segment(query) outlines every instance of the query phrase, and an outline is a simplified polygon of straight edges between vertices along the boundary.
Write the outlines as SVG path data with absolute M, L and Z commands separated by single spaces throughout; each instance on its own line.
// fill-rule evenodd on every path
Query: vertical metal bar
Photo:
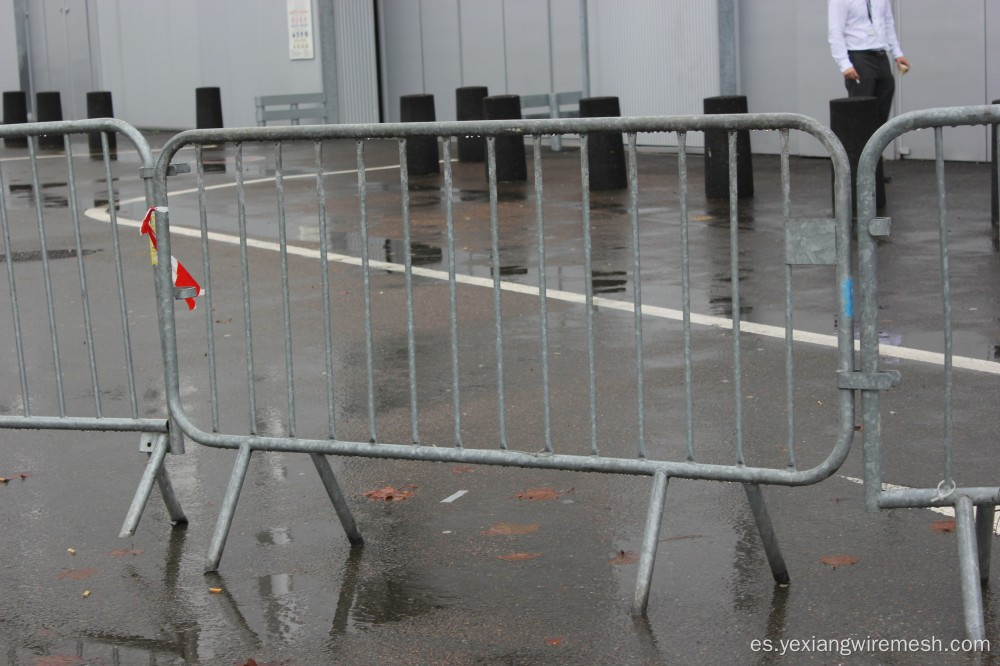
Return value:
M 344 495 L 325 455 L 311 452 L 310 456 L 326 490 L 350 543 L 354 545 L 360 545 L 364 543 L 363 537 L 357 527 L 355 520 Z
M 4 246 L 6 267 L 12 312 L 12 317 L 15 334 L 15 341 L 17 357 L 22 401 L 22 412 L 25 417 L 30 417 L 30 408 L 26 369 L 18 303 L 13 266 L 13 253 L 11 243 L 5 193 L 6 189 L 3 179 L 2 167 L 0 169 L 0 224 L 2 231 Z
M 169 446 L 168 436 L 164 434 L 157 434 L 154 439 L 153 448 L 120 532 L 118 537 L 125 538 L 134 535 L 152 490 L 153 485 L 162 466 Z
M 785 262 L 784 266 L 785 280 L 785 362 L 786 384 L 786 446 L 788 454 L 788 467 L 794 469 L 796 465 L 795 453 L 794 384 L 794 355 L 793 351 L 794 335 L 794 310 L 792 284 L 792 266 Z M 781 182 L 784 225 L 786 229 L 790 219 L 790 177 L 789 154 L 789 129 L 781 129 Z
M 323 166 L 322 141 L 317 141 L 314 145 L 316 168 L 316 181 L 318 208 L 318 226 L 320 238 L 320 263 L 323 303 L 327 405 L 328 415 L 328 434 L 331 439 L 336 439 L 336 426 L 334 382 L 333 342 L 330 298 L 329 246 L 326 214 L 326 198 Z
M 627 134 L 628 142 L 628 151 L 629 207 L 632 239 L 633 273 L 634 331 L 636 348 L 635 352 L 637 395 L 638 457 L 647 458 L 645 442 L 645 412 L 642 310 L 640 249 L 639 240 L 638 195 L 637 159 L 636 152 L 636 133 L 631 132 Z
M 453 413 L 455 445 L 458 449 L 462 447 L 460 387 L 459 378 L 457 291 L 455 245 L 453 203 L 453 178 L 450 151 L 450 138 L 444 137 L 442 141 L 442 151 L 444 170 L 444 176 L 448 265 L 449 313 L 451 353 L 452 387 Z
M 497 374 L 500 448 L 506 450 L 507 446 L 506 435 L 506 418 L 504 380 L 503 347 L 501 308 L 500 250 L 499 246 L 497 177 L 496 166 L 496 136 L 487 136 L 488 178 L 489 184 L 491 247 L 492 257 L 493 289 L 497 367 Z
M 974 508 L 972 501 L 968 496 L 960 495 L 957 499 L 955 507 L 956 523 L 956 530 L 959 552 L 959 566 L 963 603 L 963 610 L 967 638 L 971 640 L 983 640 L 985 635 L 985 627 L 982 600 L 981 584 L 973 514 Z
M 598 455 L 597 441 L 595 347 L 593 288 L 592 254 L 589 174 L 588 135 L 582 133 L 580 150 L 584 259 L 584 278 L 588 340 L 588 377 L 590 434 L 591 454 Z
M 767 559 L 775 582 L 782 585 L 788 584 L 790 580 L 786 564 L 783 558 L 763 496 L 758 484 L 744 483 L 744 488 Z
M 411 233 L 409 195 L 408 168 L 406 156 L 406 139 L 402 137 L 399 141 L 399 150 L 400 172 L 404 257 L 404 271 L 406 298 L 407 336 L 407 352 L 411 421 L 411 439 L 414 444 L 419 444 L 418 414 L 415 354 L 414 324 Z
M 247 243 L 246 218 L 243 168 L 243 143 L 236 143 L 235 164 L 241 265 L 245 347 L 250 420 L 250 434 L 257 434 L 257 418 L 255 389 L 254 362 L 250 297 L 249 287 L 250 283 Z
M 372 443 L 376 442 L 375 417 L 373 350 L 370 276 L 369 265 L 368 229 L 367 218 L 367 195 L 364 146 L 364 140 L 358 140 L 356 146 L 358 178 L 359 212 L 359 218 L 361 241 L 362 274 L 364 298 L 364 313 L 365 335 L 367 391 L 367 400 L 369 423 L 369 436 Z
M 538 252 L 539 307 L 542 381 L 543 410 L 545 451 L 549 453 L 553 451 L 551 424 L 551 406 L 550 393 L 547 297 L 544 216 L 543 166 L 542 165 L 541 136 L 536 134 L 532 137 L 533 145 L 533 155 L 536 208 L 536 229 Z
M 204 295 L 210 393 L 210 403 L 213 433 L 219 431 L 219 416 L 216 360 L 214 340 L 214 312 L 212 298 L 211 277 L 207 215 L 207 202 L 204 178 L 203 146 L 197 143 L 195 147 L 196 157 L 196 180 L 199 204 L 199 220 L 201 235 L 201 246 L 203 274 L 206 285 Z
M 120 243 L 116 203 L 110 161 L 110 150 L 107 132 L 101 134 L 103 161 L 105 169 L 105 180 L 108 190 L 108 210 L 110 218 L 111 232 L 115 262 L 116 276 L 119 298 L 120 317 L 122 326 L 126 371 L 132 418 L 138 418 L 138 402 L 133 363 L 129 320 L 126 300 L 122 258 Z
M 60 417 L 66 416 L 65 397 L 63 386 L 58 339 L 55 318 L 53 293 L 43 216 L 43 204 L 41 196 L 41 187 L 38 174 L 37 159 L 37 137 L 28 137 L 28 146 L 32 177 L 32 185 L 34 195 L 45 291 L 46 297 L 48 318 L 53 355 L 54 369 L 58 400 Z
M 682 305 L 684 352 L 685 414 L 685 425 L 687 460 L 694 461 L 693 389 L 692 380 L 691 327 L 690 251 L 689 238 L 688 186 L 686 132 L 678 132 L 678 158 L 679 190 L 682 245 Z
M 730 259 L 731 281 L 733 351 L 733 372 L 735 421 L 737 460 L 737 465 L 744 465 L 742 409 L 743 405 L 740 330 L 741 315 L 740 310 L 738 208 L 736 148 L 737 132 L 731 129 L 728 133 L 729 165 L 730 241 Z
M 206 560 L 205 573 L 217 571 L 233 520 L 240 492 L 245 479 L 253 451 L 247 443 L 240 446 L 237 458 L 224 497 L 214 532 L 212 536 Z
M 948 254 L 946 197 L 943 149 L 943 129 L 935 126 L 936 180 L 938 197 L 940 260 L 942 290 L 944 341 L 945 405 L 944 420 L 945 432 L 944 436 L 945 454 L 945 486 L 954 487 L 952 469 L 953 441 L 953 359 L 952 314 Z
M 96 352 L 94 348 L 93 331 L 89 300 L 89 293 L 83 257 L 82 233 L 80 227 L 80 218 L 72 156 L 72 146 L 69 133 L 63 136 L 66 157 L 67 179 L 71 218 L 73 225 L 76 254 L 81 293 L 81 301 L 84 317 L 85 339 L 87 348 L 95 407 L 95 414 L 99 419 L 102 415 L 99 382 L 97 373 Z
M 980 579 L 983 584 L 988 583 L 990 577 L 991 557 L 991 547 L 994 536 L 994 525 L 995 505 L 981 505 L 976 508 L 976 537 L 978 548 L 978 563 L 980 575 Z
M 284 194 L 282 144 L 278 141 L 275 145 L 275 181 L 277 205 L 280 264 L 282 292 L 284 346 L 286 371 L 286 382 L 288 413 L 288 433 L 290 437 L 295 437 L 296 429 L 296 416 L 294 392 L 294 380 L 292 346 L 287 244 L 287 236 Z
M 648 602 L 665 501 L 665 497 L 669 478 L 664 471 L 657 471 L 654 476 L 654 482 L 647 514 L 636 585 L 631 612 L 632 616 L 645 616 Z

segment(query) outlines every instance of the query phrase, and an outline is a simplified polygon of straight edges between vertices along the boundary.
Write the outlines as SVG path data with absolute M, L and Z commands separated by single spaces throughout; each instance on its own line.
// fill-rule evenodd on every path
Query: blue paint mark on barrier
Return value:
M 854 317 L 854 311 L 853 278 L 848 277 L 842 284 L 842 299 L 844 311 L 843 314 L 844 317 Z

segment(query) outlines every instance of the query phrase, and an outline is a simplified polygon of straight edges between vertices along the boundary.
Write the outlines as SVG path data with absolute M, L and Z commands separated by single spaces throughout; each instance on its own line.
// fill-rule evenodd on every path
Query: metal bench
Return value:
M 325 93 L 300 94 L 260 96 L 255 97 L 257 127 L 267 126 L 268 121 L 288 121 L 292 125 L 299 125 L 301 120 L 319 120 L 324 124 L 328 122 L 328 114 Z

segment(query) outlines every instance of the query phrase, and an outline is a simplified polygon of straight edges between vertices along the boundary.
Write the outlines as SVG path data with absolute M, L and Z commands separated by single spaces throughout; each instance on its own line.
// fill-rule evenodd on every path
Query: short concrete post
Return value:
M 497 136 L 495 144 L 496 152 L 496 175 L 498 181 L 527 181 L 526 153 L 523 138 L 519 135 Z M 499 95 L 484 98 L 484 115 L 486 120 L 502 120 L 521 119 L 521 110 L 520 97 L 516 95 Z M 488 177 L 488 162 L 487 164 L 487 179 Z
M 87 108 L 87 119 L 98 118 L 114 118 L 112 98 L 112 93 L 108 91 L 93 91 L 86 94 Z M 92 154 L 103 152 L 100 132 L 94 132 L 89 134 L 89 149 Z M 109 151 L 114 152 L 117 147 L 117 134 L 113 132 L 107 132 Z
M 202 87 L 196 89 L 196 129 L 210 129 L 223 127 L 223 121 L 221 97 L 221 89 L 217 87 Z
M 706 130 L 705 135 L 705 190 L 707 198 L 729 198 L 729 151 L 728 130 Z M 753 197 L 754 191 L 750 136 L 748 130 L 737 131 L 736 149 L 737 175 L 737 197 L 742 198 Z M 705 114 L 735 114 L 748 112 L 748 103 L 745 95 L 711 97 L 703 99 L 703 110 Z
M 36 122 L 58 122 L 63 120 L 60 92 L 54 91 L 48 92 L 37 92 L 36 97 Z M 61 148 L 64 144 L 64 136 L 58 135 L 43 135 L 39 137 L 38 146 L 48 148 Z
M 438 145 L 437 138 L 432 136 L 419 137 L 411 135 L 406 142 L 406 156 L 407 168 L 410 175 L 422 175 L 440 172 Z M 436 121 L 434 98 L 432 94 L 413 94 L 400 97 L 401 122 L 432 122 Z
M 7 125 L 24 123 L 28 122 L 27 111 L 27 94 L 22 91 L 3 91 L 3 124 Z M 5 146 L 9 148 L 27 148 L 27 137 L 13 137 L 5 139 Z
M 841 142 L 849 158 L 851 173 L 852 216 L 856 214 L 857 206 L 857 170 L 861 155 L 867 143 L 880 125 L 877 99 L 873 97 L 850 97 L 830 100 L 830 128 Z M 880 157 L 876 172 L 876 207 L 881 208 L 885 206 L 886 200 L 882 159 Z
M 614 190 L 623 189 L 628 186 L 626 172 L 625 157 L 621 132 L 591 132 L 587 138 L 589 173 L 589 186 L 591 191 Z M 620 117 L 619 97 L 591 97 L 579 99 L 580 118 L 603 117 Z
M 488 95 L 488 88 L 484 86 L 467 86 L 456 89 L 456 117 L 458 121 L 472 121 L 484 119 L 484 100 Z M 486 162 L 486 147 L 485 138 L 481 136 L 458 136 L 458 162 Z

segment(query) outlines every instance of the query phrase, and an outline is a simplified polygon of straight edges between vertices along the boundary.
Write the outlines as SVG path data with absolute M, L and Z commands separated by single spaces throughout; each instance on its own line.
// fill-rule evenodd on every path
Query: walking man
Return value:
M 872 96 L 878 99 L 880 124 L 884 124 L 889 118 L 895 85 L 889 57 L 893 58 L 901 74 L 905 74 L 910 68 L 910 63 L 904 56 L 899 44 L 889 0 L 828 0 L 828 37 L 832 55 L 844 78 L 849 97 Z

